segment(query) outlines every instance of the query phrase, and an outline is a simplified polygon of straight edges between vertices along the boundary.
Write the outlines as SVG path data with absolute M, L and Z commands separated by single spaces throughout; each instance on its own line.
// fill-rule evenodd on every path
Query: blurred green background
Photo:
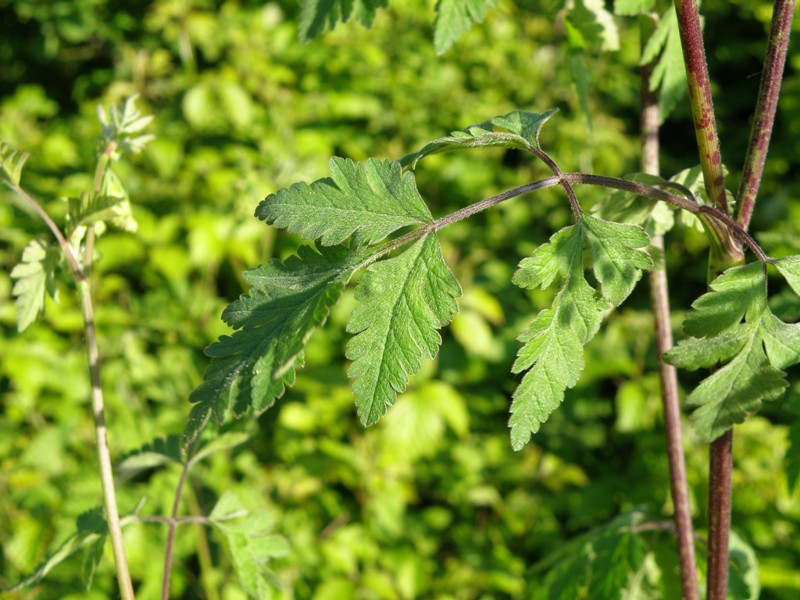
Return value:
M 95 291 L 112 454 L 118 458 L 159 436 L 180 433 L 189 410 L 188 395 L 203 377 L 205 345 L 227 331 L 218 316 L 244 289 L 241 271 L 294 252 L 301 240 L 273 231 L 251 215 L 262 197 L 296 181 L 325 177 L 329 156 L 398 158 L 449 132 L 509 111 L 561 109 L 543 129 L 541 144 L 563 169 L 619 176 L 638 170 L 638 31 L 635 19 L 621 20 L 621 49 L 588 59 L 593 130 L 589 132 L 567 68 L 559 0 L 504 0 L 441 58 L 433 52 L 433 1 L 391 2 L 369 30 L 350 23 L 307 44 L 297 42 L 298 4 L 290 1 L 0 0 L 0 139 L 32 153 L 21 183 L 58 219 L 66 212 L 63 198 L 90 188 L 99 131 L 96 110 L 138 93 L 140 108 L 157 116 L 149 131 L 158 136 L 142 154 L 120 166 L 139 226 L 137 233 L 109 232 L 99 239 Z M 442 236 L 446 258 L 464 288 L 460 314 L 445 332 L 439 359 L 429 362 L 380 424 L 365 430 L 358 422 L 344 369 L 344 324 L 354 301 L 349 291 L 324 329 L 314 333 L 296 386 L 258 421 L 236 424 L 252 433 L 251 441 L 198 466 L 187 495 L 183 514 L 206 514 L 224 490 L 233 490 L 254 510 L 265 506 L 293 550 L 270 564 L 286 598 L 520 598 L 534 595 L 546 572 L 534 566 L 570 539 L 635 507 L 668 517 L 671 507 L 647 284 L 643 282 L 587 349 L 587 369 L 562 406 L 522 452 L 511 451 L 506 422 L 516 379 L 508 373 L 518 346 L 514 336 L 551 299 L 551 292 L 526 293 L 509 283 L 516 264 L 571 218 L 562 194 L 550 190 L 510 202 L 445 230 Z M 0 590 L 14 584 L 72 532 L 77 515 L 101 503 L 79 306 L 70 281 L 60 281 L 60 305 L 48 301 L 44 319 L 17 335 L 9 274 L 29 238 L 49 236 L 41 221 L 5 188 L 0 197 Z M 733 527 L 758 553 L 763 599 L 800 596 L 800 496 L 789 492 L 783 461 L 789 427 L 800 413 L 800 386 L 736 430 Z M 736 184 L 747 141 L 772 3 L 708 0 L 703 5 L 724 157 Z M 790 53 L 778 122 L 753 229 L 773 257 L 800 251 L 800 53 Z M 515 152 L 489 151 L 427 158 L 416 177 L 435 216 L 549 173 Z M 213 533 L 179 528 L 172 587 L 174 598 L 243 598 L 229 559 Z M 705 243 L 698 232 L 679 230 L 669 236 L 667 257 L 676 319 L 705 288 Z M 158 598 L 166 527 L 140 523 L 125 529 L 129 557 L 140 598 Z M 14 598 L 110 598 L 116 595 L 110 550 L 89 595 L 82 588 L 79 556 L 57 567 L 42 584 Z M 120 484 L 120 507 L 126 513 L 145 497 L 144 514 L 169 514 L 179 471 L 168 469 L 141 474 Z M 685 100 L 663 128 L 664 175 L 696 164 L 694 137 Z M 686 425 L 686 440 L 693 507 L 698 527 L 705 523 L 706 452 Z M 775 283 L 775 311 L 796 321 L 800 306 Z M 596 189 L 579 190 L 586 206 L 602 196 Z M 672 539 L 663 533 L 663 552 L 671 551 Z

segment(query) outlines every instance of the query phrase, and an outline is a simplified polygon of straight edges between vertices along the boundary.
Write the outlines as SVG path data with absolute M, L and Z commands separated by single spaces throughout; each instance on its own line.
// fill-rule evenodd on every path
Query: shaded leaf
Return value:
M 12 289 L 17 313 L 17 329 L 21 332 L 34 322 L 44 308 L 45 296 L 48 295 L 57 302 L 58 298 L 55 275 L 60 255 L 59 249 L 40 240 L 31 240 L 23 251 L 21 262 L 12 269 L 10 277 L 16 280 Z
M 294 380 L 294 366 L 312 330 L 324 322 L 352 273 L 367 258 L 369 254 L 353 252 L 341 247 L 321 249 L 319 254 L 309 247 L 301 247 L 297 254 L 282 262 L 276 260 L 245 273 L 245 280 L 253 285 L 250 291 L 228 306 L 223 313 L 222 319 L 237 331 L 231 336 L 225 335 L 207 347 L 206 352 L 213 360 L 205 372 L 203 383 L 191 393 L 190 400 L 194 404 L 184 433 L 183 444 L 185 448 L 194 441 L 210 419 L 223 423 L 227 410 L 232 409 L 234 416 L 240 416 L 251 407 L 257 415 L 269 408 L 273 403 Z
M 377 9 L 387 6 L 387 0 L 301 0 L 301 12 L 298 27 L 298 34 L 301 42 L 307 42 L 327 31 L 331 30 L 340 22 L 346 22 L 353 16 L 356 21 L 368 27 L 372 24 Z
M 551 109 L 541 114 L 522 111 L 515 111 L 506 115 L 493 118 L 489 121 L 471 126 L 465 130 L 452 132 L 450 136 L 439 138 L 429 143 L 419 151 L 403 157 L 400 161 L 404 168 L 414 169 L 418 161 L 427 155 L 470 148 L 491 147 L 503 147 L 529 151 L 539 148 L 538 136 L 542 126 L 558 109 Z M 501 128 L 508 131 L 496 131 L 495 128 Z

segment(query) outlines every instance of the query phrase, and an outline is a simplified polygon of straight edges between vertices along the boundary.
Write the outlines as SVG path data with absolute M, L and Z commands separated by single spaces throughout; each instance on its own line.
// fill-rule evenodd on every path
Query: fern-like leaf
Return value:
M 5 143 L 0 140 L 0 171 L 7 180 L 14 186 L 18 186 L 21 178 L 21 174 L 25 163 L 29 156 L 28 152 L 20 151 Z
M 10 277 L 16 280 L 12 289 L 17 313 L 17 327 L 20 332 L 24 330 L 35 321 L 44 308 L 45 297 L 48 295 L 57 302 L 58 298 L 55 276 L 60 254 L 58 249 L 40 240 L 32 240 L 23 251 L 21 262 L 12 269 Z
M 800 361 L 800 324 L 788 324 L 781 321 L 768 309 L 766 292 L 766 271 L 761 263 L 728 269 L 711 283 L 710 291 L 699 298 L 684 322 L 684 330 L 690 337 L 665 354 L 665 360 L 676 366 L 690 370 L 720 366 L 688 396 L 687 403 L 697 408 L 691 417 L 701 439 L 710 442 L 760 408 L 762 402 L 780 397 L 788 385 L 783 369 Z M 798 257 L 776 261 L 776 265 L 781 272 L 794 270 Z

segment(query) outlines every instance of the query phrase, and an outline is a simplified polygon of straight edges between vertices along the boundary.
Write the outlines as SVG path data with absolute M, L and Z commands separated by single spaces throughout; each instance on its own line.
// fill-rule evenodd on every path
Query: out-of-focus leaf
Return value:
M 61 249 L 37 240 L 32 240 L 23 251 L 21 262 L 12 269 L 10 277 L 16 280 L 12 290 L 14 296 L 17 313 L 17 329 L 21 332 L 34 322 L 44 307 L 45 296 L 48 295 L 57 302 L 58 298 L 55 276 Z
M 443 54 L 465 33 L 472 27 L 473 23 L 479 23 L 483 21 L 489 8 L 496 6 L 496 0 L 438 0 L 436 6 L 436 17 L 434 33 L 434 47 L 439 55 Z

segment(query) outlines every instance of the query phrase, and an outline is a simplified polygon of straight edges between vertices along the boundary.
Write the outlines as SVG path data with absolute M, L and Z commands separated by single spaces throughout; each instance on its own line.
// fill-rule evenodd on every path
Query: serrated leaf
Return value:
M 45 296 L 48 295 L 57 302 L 58 298 L 55 276 L 60 254 L 58 249 L 40 240 L 31 240 L 23 251 L 21 262 L 12 269 L 10 277 L 16 280 L 12 289 L 12 294 L 15 298 L 15 305 L 17 313 L 17 329 L 21 332 L 34 322 L 44 307 Z
M 585 214 L 583 219 L 588 241 L 594 259 L 593 271 L 600 284 L 600 290 L 603 296 L 616 307 L 631 293 L 640 278 L 643 271 L 653 267 L 652 259 L 642 249 L 648 247 L 650 240 L 645 231 L 640 226 L 610 222 Z
M 387 6 L 387 0 L 301 0 L 301 12 L 298 27 L 298 33 L 300 41 L 305 43 L 327 31 L 331 30 L 340 22 L 347 22 L 353 15 L 355 20 L 367 27 L 372 25 L 377 9 Z
M 255 216 L 275 226 L 311 239 L 319 239 L 322 245 L 337 245 L 354 234 L 353 245 L 372 244 L 403 227 L 433 223 L 433 218 L 417 190 L 413 175 L 402 172 L 400 164 L 395 161 L 372 159 L 359 163 L 346 159 L 335 157 L 330 160 L 331 178 L 321 179 L 310 184 L 298 183 L 269 196 L 258 205 Z
M 549 242 L 539 247 L 532 256 L 522 260 L 512 280 L 517 285 L 530 289 L 549 287 L 557 278 L 563 280 L 562 287 L 555 297 L 551 308 L 542 310 L 518 338 L 524 345 L 519 351 L 511 372 L 526 372 L 513 397 L 510 422 L 512 447 L 516 450 L 521 449 L 564 399 L 565 390 L 575 385 L 584 366 L 583 348 L 596 334 L 610 301 L 614 307 L 626 298 L 641 275 L 641 269 L 652 267 L 650 257 L 639 249 L 649 244 L 649 239 L 640 227 L 608 222 L 583 214 L 579 223 L 565 228 L 553 235 Z M 586 281 L 584 271 L 584 246 L 591 248 L 595 275 L 600 285 L 602 296 Z
M 543 113 L 534 113 L 523 111 L 515 111 L 469 127 L 463 131 L 454 131 L 448 136 L 436 139 L 425 146 L 419 151 L 401 158 L 399 162 L 406 168 L 414 169 L 419 160 L 428 155 L 464 149 L 486 147 L 502 147 L 530 151 L 539 148 L 538 137 L 542 126 L 559 109 L 551 109 Z M 496 127 L 509 131 L 494 131 Z
M 665 360 L 677 366 L 692 369 L 726 363 L 704 380 L 687 398 L 687 405 L 697 407 L 691 418 L 702 440 L 712 441 L 734 425 L 743 422 L 748 415 L 758 410 L 763 402 L 780 397 L 788 385 L 782 369 L 800 362 L 800 325 L 783 323 L 768 308 L 766 296 L 766 273 L 761 263 L 728 269 L 711 283 L 709 292 L 698 298 L 684 323 L 684 330 L 692 336 L 665 354 Z
M 120 460 L 116 468 L 117 476 L 124 481 L 147 469 L 156 468 L 172 463 L 181 464 L 183 459 L 181 451 L 180 437 L 176 435 L 172 435 L 165 437 L 157 437 L 152 441 L 129 453 Z
M 641 60 L 641 65 L 647 65 L 657 60 L 650 77 L 649 87 L 651 91 L 658 92 L 659 102 L 659 119 L 662 124 L 683 97 L 687 88 L 686 75 L 675 7 L 671 6 L 661 17 L 656 29 L 647 41 Z
M 223 311 L 223 320 L 237 330 L 232 336 L 223 336 L 206 348 L 206 354 L 213 359 L 205 373 L 203 383 L 191 393 L 190 400 L 194 404 L 184 434 L 183 443 L 184 449 L 194 441 L 210 419 L 222 424 L 229 407 L 237 418 L 251 407 L 257 415 L 269 408 L 283 393 L 285 386 L 293 384 L 295 363 L 312 331 L 324 322 L 350 276 L 370 254 L 352 251 L 341 247 L 321 249 L 319 254 L 309 247 L 301 247 L 297 254 L 282 262 L 274 260 L 245 274 L 245 279 L 254 286 Z
M 353 385 L 358 415 L 366 426 L 375 423 L 395 401 L 397 394 L 405 389 L 409 377 L 419 369 L 421 358 L 434 358 L 442 339 L 437 330 L 451 321 L 458 309 L 455 299 L 461 294 L 460 286 L 444 261 L 436 234 L 429 233 L 423 236 L 399 255 L 379 262 L 370 267 L 356 288 L 355 297 L 359 303 L 352 313 L 347 325 L 347 331 L 356 335 L 347 343 L 346 356 L 353 361 L 348 373 L 355 381 Z
M 441 55 L 445 52 L 465 33 L 472 27 L 473 23 L 481 23 L 485 17 L 488 9 L 496 5 L 496 0 L 438 0 L 436 6 L 436 18 L 434 28 L 434 46 L 437 54 Z
M 18 186 L 21 178 L 22 169 L 29 156 L 28 152 L 20 151 L 5 143 L 0 140 L 0 170 L 8 181 L 15 186 Z

